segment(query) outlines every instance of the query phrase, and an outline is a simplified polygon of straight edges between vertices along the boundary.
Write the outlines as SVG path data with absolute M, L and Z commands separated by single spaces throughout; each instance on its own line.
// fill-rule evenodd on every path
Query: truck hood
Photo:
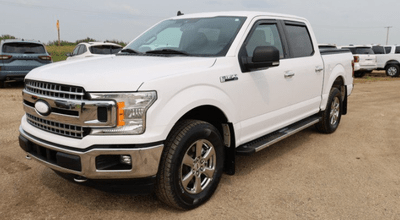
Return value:
M 170 56 L 113 56 L 115 55 L 97 58 L 90 58 L 74 61 L 64 61 L 51 64 L 33 70 L 25 77 L 28 79 L 70 85 L 82 86 L 87 91 L 107 92 L 116 91 L 137 91 L 144 82 L 176 74 L 180 74 L 198 69 L 210 68 L 215 62 L 216 58 L 192 57 Z

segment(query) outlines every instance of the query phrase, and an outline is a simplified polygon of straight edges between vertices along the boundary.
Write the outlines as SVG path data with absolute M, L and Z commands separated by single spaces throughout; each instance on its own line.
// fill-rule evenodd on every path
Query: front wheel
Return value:
M 321 114 L 321 120 L 316 126 L 317 130 L 323 133 L 327 134 L 332 133 L 336 130 L 339 125 L 342 113 L 342 106 L 343 102 L 342 101 L 341 92 L 336 88 L 332 88 L 330 92 L 326 109 Z
M 220 180 L 223 171 L 224 157 L 224 147 L 222 139 L 217 129 L 212 125 L 204 121 L 192 120 L 185 120 L 176 125 L 166 141 L 157 179 L 156 194 L 159 199 L 165 203 L 173 207 L 186 210 L 195 208 L 206 202 L 212 195 L 216 189 Z
M 5 86 L 5 82 L 1 80 L 0 81 L 0 88 L 4 88 Z
M 399 66 L 394 64 L 391 64 L 387 66 L 386 69 L 386 75 L 392 77 L 398 77 L 400 73 L 399 70 Z

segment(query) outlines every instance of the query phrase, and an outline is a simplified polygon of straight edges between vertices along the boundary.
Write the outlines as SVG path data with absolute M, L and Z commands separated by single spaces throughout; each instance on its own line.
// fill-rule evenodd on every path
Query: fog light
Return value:
M 130 165 L 132 164 L 132 160 L 130 155 L 121 155 L 120 158 L 120 162 L 124 164 Z

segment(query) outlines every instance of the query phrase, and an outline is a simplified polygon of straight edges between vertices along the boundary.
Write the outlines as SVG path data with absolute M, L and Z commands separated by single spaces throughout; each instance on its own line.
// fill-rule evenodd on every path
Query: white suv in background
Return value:
M 344 49 L 348 49 L 352 52 L 354 59 L 355 71 L 354 76 L 357 77 L 362 77 L 366 74 L 364 73 L 369 73 L 376 69 L 377 69 L 377 57 L 373 51 L 371 46 L 361 45 L 357 45 L 359 46 L 343 46 L 340 48 Z
M 73 54 L 67 54 L 67 60 L 72 60 L 84 58 L 88 57 L 92 57 L 106 55 L 115 54 L 119 52 L 123 47 L 119 45 L 114 43 L 102 42 L 91 42 L 87 43 L 79 43 L 74 49 L 72 53 Z
M 385 49 L 385 54 L 378 54 L 377 57 L 377 68 L 380 70 L 385 70 L 387 76 L 395 77 L 399 77 L 400 75 L 400 46 L 398 45 L 386 45 L 382 47 Z

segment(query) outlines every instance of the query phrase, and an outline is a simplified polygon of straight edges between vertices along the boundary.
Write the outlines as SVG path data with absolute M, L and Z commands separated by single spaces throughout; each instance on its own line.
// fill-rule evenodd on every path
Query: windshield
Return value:
M 245 17 L 214 17 L 212 18 L 195 18 L 187 19 L 167 20 L 160 23 L 129 44 L 124 48 L 144 53 L 148 52 L 154 54 L 155 52 L 164 50 L 180 52 L 175 54 L 183 54 L 197 56 L 224 56 L 228 50 L 235 37 L 245 20 Z
M 122 48 L 122 47 L 115 46 L 109 45 L 101 45 L 99 46 L 91 46 L 89 49 L 92 54 L 104 54 L 102 55 L 109 54 L 114 54 L 119 52 Z
M 5 53 L 21 53 L 38 54 L 42 54 L 46 53 L 45 50 L 44 46 L 40 44 L 30 43 L 7 43 L 3 45 L 2 51 Z

